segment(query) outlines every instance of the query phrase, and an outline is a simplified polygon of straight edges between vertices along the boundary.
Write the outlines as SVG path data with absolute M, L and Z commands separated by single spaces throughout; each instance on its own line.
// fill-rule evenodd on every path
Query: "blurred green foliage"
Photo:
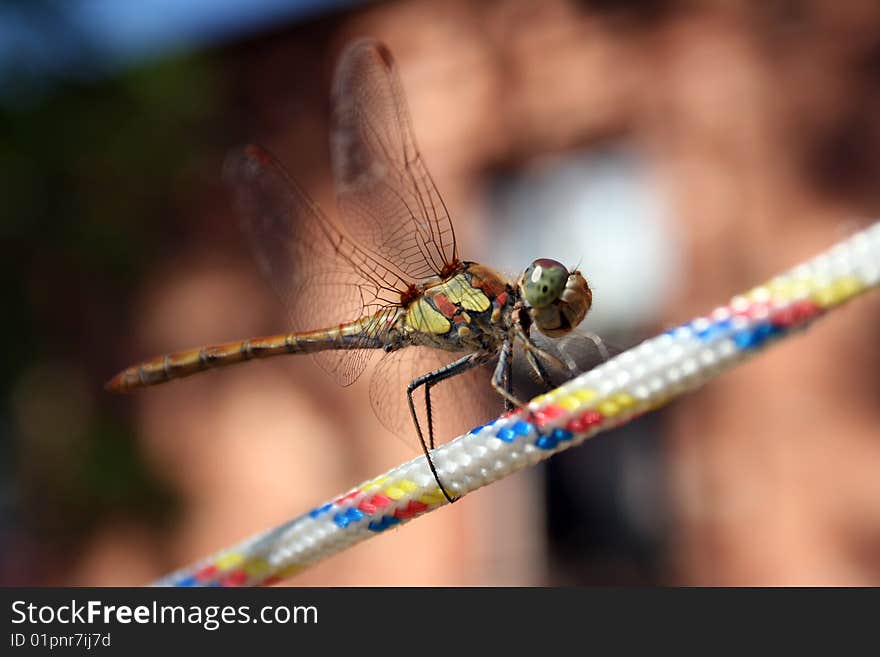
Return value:
M 125 72 L 112 79 L 84 83 L 60 82 L 52 89 L 23 101 L 12 94 L 0 107 L 0 233 L 4 309 L 0 335 L 4 346 L 0 369 L 0 470 L 6 493 L 0 519 L 5 536 L 23 531 L 51 545 L 68 545 L 113 514 L 157 512 L 168 508 L 167 498 L 143 468 L 129 425 L 102 389 L 103 381 L 117 363 L 112 346 L 127 330 L 126 316 L 119 316 L 147 264 L 172 247 L 186 230 L 176 204 L 189 193 L 187 172 L 209 141 L 221 80 L 209 55 L 170 58 Z

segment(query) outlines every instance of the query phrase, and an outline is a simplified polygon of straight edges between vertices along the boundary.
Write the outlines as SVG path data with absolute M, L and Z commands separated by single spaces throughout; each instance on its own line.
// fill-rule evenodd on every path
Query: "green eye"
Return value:
M 522 293 L 526 301 L 530 306 L 538 308 L 547 306 L 558 300 L 564 289 L 569 273 L 565 266 L 557 261 L 550 259 L 537 259 L 525 271 L 522 278 Z

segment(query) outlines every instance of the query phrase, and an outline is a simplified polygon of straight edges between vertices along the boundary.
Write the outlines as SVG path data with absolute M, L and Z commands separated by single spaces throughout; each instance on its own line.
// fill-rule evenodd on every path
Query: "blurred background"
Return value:
M 383 429 L 370 410 L 367 375 L 351 388 L 340 389 L 307 358 L 250 364 L 123 396 L 106 394 L 102 383 L 122 367 L 160 352 L 284 330 L 284 313 L 253 264 L 220 181 L 221 160 L 230 148 L 252 140 L 268 146 L 324 208 L 334 208 L 327 139 L 330 82 L 337 53 L 354 37 L 371 34 L 387 43 L 397 59 L 422 154 L 454 219 L 462 255 L 516 274 L 537 256 L 580 264 L 595 293 L 586 328 L 623 347 L 691 318 L 844 238 L 880 215 L 880 7 L 875 0 L 534 0 L 442 1 L 176 0 L 7 0 L 0 2 L 0 218 L 4 356 L 0 360 L 0 584 L 138 585 L 297 514 L 415 454 Z M 293 585 L 880 585 L 880 299 L 870 295 L 687 398 L 395 531 L 387 532 L 286 582 Z

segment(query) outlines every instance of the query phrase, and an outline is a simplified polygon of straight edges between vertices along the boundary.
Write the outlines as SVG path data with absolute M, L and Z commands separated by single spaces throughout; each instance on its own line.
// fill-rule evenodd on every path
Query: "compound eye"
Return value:
M 565 266 L 559 262 L 551 259 L 537 259 L 524 272 L 521 285 L 523 297 L 530 306 L 537 308 L 545 307 L 550 305 L 559 299 L 564 290 L 569 273 Z

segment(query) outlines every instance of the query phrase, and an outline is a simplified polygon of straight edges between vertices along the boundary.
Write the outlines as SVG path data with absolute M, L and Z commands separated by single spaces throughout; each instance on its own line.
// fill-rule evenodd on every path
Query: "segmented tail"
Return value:
M 308 353 L 331 349 L 345 349 L 371 347 L 380 348 L 383 342 L 377 337 L 364 341 L 361 331 L 364 325 L 360 321 L 330 329 L 311 332 L 282 334 L 212 345 L 169 354 L 147 360 L 123 370 L 105 384 L 108 391 L 124 392 L 189 376 L 210 369 L 278 355 Z

